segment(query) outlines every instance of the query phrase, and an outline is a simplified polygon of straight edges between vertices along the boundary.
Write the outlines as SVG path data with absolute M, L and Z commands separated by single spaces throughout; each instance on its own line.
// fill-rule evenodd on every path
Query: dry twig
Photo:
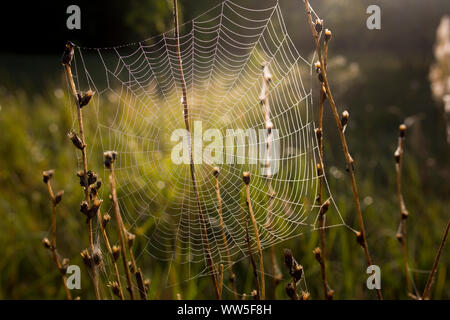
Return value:
M 320 44 L 319 39 L 319 34 L 322 30 L 322 21 L 318 21 L 314 24 L 312 20 L 310 5 L 308 0 L 304 0 L 306 13 L 308 18 L 308 22 L 310 26 L 314 40 L 319 60 L 316 64 L 316 70 L 318 73 L 319 81 L 324 85 L 329 103 L 336 122 L 343 151 L 347 165 L 347 169 L 350 177 L 354 201 L 360 227 L 360 231 L 356 233 L 358 243 L 363 247 L 368 266 L 369 265 L 373 265 L 373 261 L 370 255 L 366 238 L 366 233 L 359 198 L 354 171 L 354 161 L 349 152 L 344 130 L 348 120 L 348 112 L 344 112 L 342 115 L 342 119 L 339 118 L 338 111 L 330 87 L 327 76 L 326 68 L 321 67 L 325 66 Z M 378 299 L 382 299 L 381 289 L 376 289 Z

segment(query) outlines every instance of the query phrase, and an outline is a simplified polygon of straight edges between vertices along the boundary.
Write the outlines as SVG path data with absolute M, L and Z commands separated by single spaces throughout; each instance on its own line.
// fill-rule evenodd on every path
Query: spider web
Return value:
M 207 239 L 214 264 L 223 263 L 227 269 L 229 260 L 236 262 L 248 255 L 245 227 L 248 216 L 248 210 L 243 192 L 242 172 L 251 171 L 250 193 L 263 249 L 318 228 L 317 219 L 320 207 L 316 202 L 319 178 L 316 168 L 319 158 L 312 108 L 313 103 L 312 94 L 312 61 L 299 53 L 287 31 L 278 2 L 264 9 L 246 8 L 237 3 L 227 0 L 192 20 L 180 26 L 180 45 L 191 125 L 196 121 L 201 121 L 203 129 L 219 129 L 226 139 L 226 129 L 265 129 L 265 122 L 260 97 L 262 82 L 262 65 L 266 63 L 273 77 L 269 89 L 270 119 L 278 133 L 275 141 L 281 148 L 272 160 L 278 163 L 278 172 L 271 177 L 271 193 L 267 186 L 267 177 L 261 171 L 261 158 L 256 165 L 247 160 L 242 164 L 195 164 L 197 184 L 202 211 L 206 221 Z M 172 143 L 171 134 L 177 129 L 183 129 L 182 82 L 177 56 L 177 48 L 173 29 L 161 35 L 135 43 L 109 48 L 90 48 L 76 47 L 73 65 L 75 81 L 81 90 L 91 89 L 97 92 L 86 113 L 95 117 L 95 134 L 87 134 L 90 158 L 98 158 L 98 150 L 115 150 L 119 154 L 116 166 L 116 174 L 121 212 L 130 228 L 146 237 L 146 245 L 141 254 L 148 254 L 159 259 L 188 265 L 190 278 L 210 273 L 205 260 L 205 242 L 188 164 L 175 165 L 171 160 Z M 212 169 L 212 165 L 220 167 L 219 181 L 221 194 L 224 230 L 228 244 L 228 249 L 223 240 L 217 209 L 218 205 Z M 324 191 L 336 209 L 338 222 L 325 227 L 346 225 L 335 205 L 325 179 Z M 272 201 L 270 228 L 267 224 L 268 201 Z M 256 146 L 263 149 L 266 141 L 258 141 Z M 247 140 L 245 147 L 253 147 Z M 194 263 L 204 267 L 193 268 Z

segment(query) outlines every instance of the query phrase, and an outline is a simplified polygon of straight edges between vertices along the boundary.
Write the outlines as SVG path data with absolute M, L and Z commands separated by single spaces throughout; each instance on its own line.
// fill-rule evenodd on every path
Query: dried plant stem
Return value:
M 137 267 L 137 266 L 132 248 L 132 244 L 130 243 L 133 241 L 128 240 L 127 242 L 128 246 L 128 250 L 130 255 L 132 266 L 133 273 L 135 274 L 136 281 L 141 299 L 143 300 L 147 300 L 147 296 L 141 269 Z M 125 228 L 124 230 L 124 234 L 127 234 L 128 232 Z
M 324 164 L 323 139 L 323 123 L 324 105 L 326 98 L 326 92 L 324 87 L 321 83 L 320 87 L 319 112 L 318 127 L 316 130 L 316 134 L 318 143 L 319 151 L 320 170 L 319 179 L 319 185 L 318 196 L 317 200 L 318 204 L 321 208 L 321 214 L 319 215 L 320 235 L 320 241 L 321 257 L 320 261 L 322 279 L 324 291 L 324 299 L 331 299 L 333 295 L 329 294 L 329 290 L 326 271 L 325 230 L 325 212 L 322 212 L 323 202 L 323 184 L 325 171 Z M 327 58 L 328 44 L 328 40 L 325 43 L 324 58 L 325 62 Z M 326 61 L 324 64 L 326 70 Z
M 439 261 L 442 252 L 449 232 L 450 226 L 450 220 L 449 220 L 446 227 L 440 246 L 436 255 L 434 263 L 425 287 L 424 291 L 422 295 L 422 299 L 428 299 L 432 285 L 434 281 L 434 277 Z
M 271 82 L 272 76 L 269 70 L 267 63 L 263 64 L 262 81 L 262 85 L 260 99 L 263 111 L 266 134 L 266 150 L 264 166 L 265 170 L 264 173 L 266 180 L 266 184 L 268 192 L 267 216 L 265 225 L 269 233 L 272 233 L 273 217 L 273 201 L 275 193 L 272 187 L 272 169 L 271 171 L 272 156 L 273 124 L 271 120 L 271 112 L 269 98 L 269 89 Z M 272 271 L 274 291 L 275 293 L 276 286 L 280 283 L 281 276 L 275 255 L 275 249 L 273 246 L 270 251 L 271 257 Z
M 114 169 L 114 163 L 112 162 L 109 167 L 110 171 L 109 179 L 111 191 L 111 199 L 113 204 L 113 208 L 115 216 L 116 225 L 119 237 L 121 253 L 122 260 L 127 280 L 128 286 L 128 290 L 130 294 L 131 299 L 133 300 L 135 299 L 134 295 L 133 284 L 131 279 L 131 275 L 127 261 L 126 249 L 126 245 L 124 238 L 124 228 L 117 197 L 116 187 Z
M 260 240 L 259 233 L 256 221 L 252 207 L 250 195 L 250 172 L 244 172 L 243 176 L 245 185 L 246 199 L 249 211 L 250 218 L 252 222 L 253 227 L 255 234 L 255 240 L 257 245 L 259 260 L 261 289 L 260 292 L 260 299 L 263 300 L 265 299 L 265 279 L 263 259 L 262 250 Z
M 110 254 L 113 264 L 116 280 L 118 285 L 119 293 L 119 297 L 121 300 L 125 300 L 124 299 L 123 291 L 120 279 L 120 275 L 116 259 L 114 257 L 111 245 L 107 234 L 106 229 L 102 222 L 102 216 L 99 208 L 97 212 L 97 218 L 99 222 L 99 225 L 101 232 L 103 238 L 109 254 Z
M 224 272 L 224 268 L 223 264 L 220 264 L 219 267 L 219 281 L 218 285 L 219 287 L 219 291 L 220 299 L 222 298 L 223 288 L 223 280 Z
M 404 148 L 403 148 L 405 136 L 406 127 L 403 123 L 399 127 L 398 145 L 396 150 L 394 154 L 396 162 L 396 174 L 397 192 L 398 204 L 399 202 L 400 221 L 399 228 L 397 234 L 397 238 L 401 244 L 402 250 L 404 271 L 406 280 L 408 295 L 415 298 L 416 296 L 413 295 L 411 281 L 409 275 L 408 261 L 407 254 L 406 231 L 406 220 L 408 216 L 408 212 L 405 205 L 402 193 L 402 168 Z
M 70 63 L 66 63 L 64 66 L 66 73 L 70 86 L 72 94 L 76 103 L 80 137 L 83 146 L 81 150 L 82 154 L 83 166 L 84 177 L 86 177 L 88 172 L 87 159 L 85 138 L 83 122 L 83 117 L 78 95 L 76 87 L 74 82 Z M 97 299 L 100 300 L 101 299 L 100 295 L 98 279 L 97 270 L 96 264 L 92 264 L 92 276 L 95 293 Z M 88 227 L 89 247 L 92 255 L 94 251 L 93 234 L 92 219 L 88 219 Z M 90 201 L 89 192 L 89 187 L 85 187 L 85 200 L 89 205 Z
M 52 204 L 52 222 L 51 243 L 50 250 L 52 254 L 53 259 L 61 275 L 61 277 L 67 298 L 68 300 L 72 300 L 70 292 L 67 286 L 67 280 L 65 274 L 62 269 L 62 265 L 57 252 L 56 241 L 56 206 L 57 204 L 55 200 L 55 196 L 49 180 L 48 179 L 46 183 L 48 190 L 50 196 Z
M 217 199 L 217 210 L 219 218 L 219 223 L 225 248 L 225 253 L 227 257 L 230 275 L 229 280 L 231 284 L 234 296 L 237 301 L 238 298 L 235 281 L 236 281 L 236 277 L 232 269 L 233 265 L 230 254 L 228 241 L 226 236 L 225 229 L 225 225 L 223 220 L 222 209 L 222 199 L 220 191 L 220 186 L 218 178 L 219 174 L 219 169 L 215 167 L 213 172 L 215 179 L 215 187 Z
M 364 222 L 362 214 L 353 166 L 353 160 L 349 152 L 347 143 L 342 124 L 339 117 L 337 108 L 328 82 L 326 68 L 321 69 L 322 82 L 326 90 L 328 100 L 337 125 L 343 151 L 346 161 L 351 183 L 354 201 L 360 228 L 360 244 L 362 245 L 368 265 L 373 265 L 373 261 L 370 255 L 367 243 Z M 324 62 L 319 41 L 319 37 L 312 20 L 310 6 L 308 0 L 304 0 L 309 25 L 310 25 L 312 33 L 314 39 L 319 60 L 320 66 L 324 66 Z M 376 289 L 378 299 L 382 299 L 381 289 Z
M 177 55 L 182 88 L 182 99 L 184 119 L 186 129 L 188 133 L 188 142 L 190 162 L 190 168 L 193 187 L 193 191 L 195 195 L 197 204 L 198 212 L 201 224 L 202 235 L 206 258 L 208 266 L 210 270 L 214 288 L 217 299 L 220 299 L 219 290 L 216 277 L 216 273 L 213 262 L 207 233 L 206 222 L 202 211 L 199 194 L 197 188 L 195 173 L 195 169 L 192 150 L 190 125 L 189 116 L 189 110 L 187 100 L 187 91 L 184 76 L 181 56 L 179 36 L 178 23 L 177 0 L 173 0 L 173 4 L 174 8 L 173 12 L 175 36 L 177 44 L 176 46 L 177 50 Z
M 248 228 L 248 219 L 246 219 L 245 227 L 246 235 L 246 242 L 247 244 L 249 257 L 255 279 L 255 283 L 257 295 L 256 296 L 257 299 L 261 299 L 261 295 L 258 277 L 256 264 L 253 258 L 252 246 L 251 245 L 249 233 Z

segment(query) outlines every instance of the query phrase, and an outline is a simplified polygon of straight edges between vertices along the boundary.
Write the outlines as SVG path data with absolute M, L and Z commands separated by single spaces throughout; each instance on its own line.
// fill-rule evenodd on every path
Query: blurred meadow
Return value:
M 328 55 L 328 73 L 338 107 L 351 113 L 346 135 L 350 150 L 355 161 L 355 170 L 366 227 L 368 244 L 375 263 L 381 267 L 383 296 L 387 299 L 408 299 L 401 250 L 396 235 L 400 219 L 396 191 L 395 151 L 400 123 L 407 124 L 403 170 L 403 195 L 409 214 L 407 230 L 408 258 L 412 278 L 419 291 L 423 291 L 446 225 L 450 217 L 450 184 L 449 145 L 447 139 L 447 118 L 442 101 L 433 96 L 430 70 L 436 59 L 434 52 L 437 28 L 444 14 L 450 15 L 450 3 L 446 0 L 375 0 L 315 0 L 310 3 L 333 34 Z M 58 251 L 83 269 L 80 251 L 87 247 L 86 226 L 78 207 L 83 194 L 75 173 L 81 166 L 80 158 L 66 134 L 76 125 L 75 108 L 60 61 L 65 41 L 72 40 L 83 47 L 101 47 L 132 42 L 159 34 L 173 27 L 171 1 L 138 0 L 126 2 L 112 1 L 90 4 L 79 2 L 84 16 L 82 30 L 71 33 L 65 29 L 64 4 L 59 29 L 42 38 L 43 45 L 31 35 L 29 47 L 2 46 L 0 58 L 0 246 L 3 250 L 0 262 L 0 299 L 65 299 L 60 278 L 48 251 L 43 248 L 42 239 L 50 233 L 51 205 L 42 177 L 43 170 L 54 169 L 53 188 L 65 191 L 62 203 L 58 206 L 57 229 Z M 184 299 L 213 299 L 214 293 L 208 276 L 186 281 L 187 268 L 152 258 L 147 252 L 148 240 L 145 235 L 152 226 L 151 219 L 139 218 L 134 227 L 138 260 L 146 278 L 150 279 L 149 299 L 175 299 L 180 291 Z M 327 228 L 327 273 L 330 287 L 335 291 L 335 299 L 376 299 L 376 294 L 366 288 L 366 261 L 353 233 L 344 227 Z M 325 105 L 324 126 L 324 162 L 330 190 L 346 224 L 358 230 L 358 223 L 336 127 L 329 107 Z M 323 298 L 320 267 L 312 252 L 319 244 L 319 231 L 308 232 L 276 245 L 275 252 L 284 279 L 274 292 L 271 279 L 267 277 L 267 298 L 287 299 L 284 287 L 289 277 L 283 261 L 283 248 L 290 248 L 298 262 L 304 266 L 307 288 L 313 300 Z M 312 59 L 314 46 L 301 0 L 279 0 L 288 32 L 300 54 Z M 99 133 L 97 123 L 99 113 L 107 122 L 110 114 L 104 114 L 90 105 L 84 109 L 89 162 L 93 170 L 107 180 L 102 158 L 104 137 L 94 141 L 92 137 Z M 442 254 L 431 295 L 433 299 L 450 299 L 450 257 L 447 245 Z M 158 158 L 160 172 L 152 172 L 153 168 L 139 167 L 151 183 L 143 187 L 150 194 L 155 193 L 157 176 L 165 176 L 177 182 L 177 175 L 168 157 Z M 221 1 L 181 0 L 180 5 L 180 21 L 188 21 Z M 253 276 L 247 258 L 235 265 L 238 292 L 253 291 Z M 165 209 L 177 200 L 173 190 L 164 189 L 148 209 L 156 216 L 166 214 Z M 382 15 L 381 30 L 367 30 L 366 25 L 366 8 L 371 4 L 379 4 Z M 82 271 L 82 289 L 72 291 L 73 296 L 89 299 L 95 298 L 88 274 Z M 118 193 L 127 203 L 127 183 L 142 185 L 143 181 L 126 181 L 126 174 L 119 174 Z M 319 85 L 313 73 L 314 116 L 317 120 Z M 102 187 L 103 211 L 111 208 L 107 187 Z M 259 8 L 261 0 L 244 1 L 246 7 Z M 106 97 L 94 106 L 102 109 L 108 104 Z M 269 270 L 269 249 L 265 249 L 265 263 Z M 225 289 L 223 298 L 233 298 L 232 294 Z M 168 123 L 154 123 L 163 131 Z M 107 265 L 102 277 L 112 273 Z M 103 287 L 105 296 L 111 297 L 107 287 Z M 182 127 L 180 105 L 178 126 Z M 133 207 L 133 202 L 122 206 Z M 168 114 L 166 121 L 173 121 Z M 159 141 L 163 148 L 166 141 Z

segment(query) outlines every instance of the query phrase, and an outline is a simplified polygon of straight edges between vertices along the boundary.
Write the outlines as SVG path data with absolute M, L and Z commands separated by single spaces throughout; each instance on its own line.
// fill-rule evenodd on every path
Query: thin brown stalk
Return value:
M 249 257 L 255 279 L 256 293 L 256 299 L 260 299 L 261 297 L 259 282 L 257 273 L 257 269 L 256 264 L 253 258 L 252 246 L 251 246 L 249 233 L 248 228 L 248 219 L 246 219 L 245 227 L 246 235 L 246 242 L 247 244 Z M 245 300 L 245 296 L 243 296 L 243 300 Z
M 264 165 L 265 170 L 264 174 L 266 182 L 267 190 L 268 190 L 266 227 L 269 233 L 272 233 L 273 215 L 273 201 L 275 193 L 272 187 L 272 172 L 271 168 L 272 158 L 271 151 L 272 153 L 272 148 L 273 132 L 272 134 L 273 125 L 271 118 L 271 111 L 269 97 L 269 88 L 271 84 L 272 76 L 269 70 L 267 62 L 263 64 L 262 81 L 262 85 L 260 97 L 264 118 L 266 133 L 266 151 Z M 275 294 L 276 288 L 280 281 L 281 276 L 275 255 L 275 249 L 272 245 L 270 253 L 271 255 L 272 272 L 274 291 Z
M 109 238 L 107 234 L 106 227 L 107 222 L 103 222 L 107 220 L 105 220 L 105 216 L 102 216 L 102 215 L 99 209 L 97 212 L 97 219 L 98 219 L 101 232 L 103 238 L 108 252 L 110 254 L 114 269 L 116 281 L 117 283 L 118 295 L 121 300 L 125 300 L 124 299 L 123 291 L 120 279 L 120 275 L 116 259 L 115 258 L 110 243 Z
M 135 299 L 134 295 L 133 284 L 131 279 L 131 275 L 128 264 L 127 260 L 125 239 L 123 223 L 118 203 L 116 187 L 114 167 L 114 163 L 117 156 L 117 153 L 113 151 L 108 151 L 110 152 L 105 152 L 105 165 L 110 171 L 109 180 L 111 191 L 111 199 L 113 206 L 117 230 L 119 237 L 121 254 L 123 265 L 125 272 L 127 280 L 129 293 L 132 300 Z
M 173 4 L 174 8 L 173 12 L 175 36 L 177 45 L 176 44 L 178 63 L 181 81 L 183 110 L 185 126 L 188 133 L 188 141 L 190 164 L 191 177 L 193 186 L 193 191 L 195 195 L 201 226 L 203 242 L 207 263 L 210 270 L 214 288 L 217 299 L 220 299 L 219 290 L 217 282 L 215 269 L 212 257 L 208 238 L 205 218 L 202 211 L 199 194 L 197 188 L 195 173 L 195 168 L 193 158 L 189 115 L 189 111 L 187 99 L 187 92 L 182 63 L 178 27 L 178 21 L 177 0 L 173 0 Z
M 259 233 L 256 221 L 252 207 L 250 195 L 250 172 L 243 172 L 243 180 L 245 184 L 245 188 L 247 205 L 249 210 L 249 215 L 252 222 L 255 235 L 255 240 L 257 245 L 259 260 L 261 289 L 260 292 L 260 299 L 263 300 L 265 299 L 265 279 L 263 259 L 262 250 L 260 240 Z
M 132 248 L 132 246 L 134 242 L 135 237 L 132 233 L 131 235 L 124 227 L 124 234 L 128 235 L 127 247 L 130 255 L 131 260 L 132 272 L 134 273 L 140 296 L 141 300 L 147 300 L 147 296 L 141 269 L 137 266 Z
M 222 199 L 220 189 L 219 179 L 218 179 L 220 171 L 218 167 L 213 168 L 213 173 L 215 180 L 215 187 L 217 199 L 217 210 L 219 218 L 219 224 L 221 231 L 225 249 L 225 253 L 227 257 L 229 270 L 230 274 L 229 281 L 232 287 L 233 293 L 236 300 L 239 298 L 237 294 L 235 280 L 236 282 L 236 277 L 232 269 L 233 265 L 230 254 L 228 241 L 226 236 L 225 229 L 225 225 L 223 220 L 222 209 Z
M 366 233 L 359 198 L 354 172 L 353 163 L 354 162 L 349 152 L 347 143 L 344 131 L 344 127 L 339 117 L 338 112 L 331 90 L 327 77 L 327 73 L 325 68 L 321 67 L 325 65 L 319 41 L 319 36 L 315 26 L 312 21 L 310 5 L 308 0 L 304 0 L 306 13 L 308 18 L 308 22 L 310 26 L 314 40 L 320 64 L 319 69 L 319 80 L 323 83 L 326 90 L 328 101 L 335 119 L 339 134 L 339 136 L 347 165 L 347 169 L 349 173 L 355 206 L 358 218 L 360 228 L 360 232 L 357 233 L 357 239 L 363 248 L 368 265 L 373 265 L 373 261 L 370 255 L 366 238 Z M 382 299 L 381 289 L 376 289 L 378 299 Z
M 318 167 L 319 181 L 319 185 L 318 196 L 317 201 L 321 211 L 319 215 L 320 235 L 320 245 L 321 257 L 320 261 L 322 280 L 324 291 L 324 299 L 330 299 L 333 297 L 332 290 L 329 289 L 326 271 L 325 236 L 325 211 L 323 211 L 323 185 L 325 168 L 324 167 L 323 138 L 323 121 L 324 105 L 326 98 L 326 92 L 324 87 L 321 83 L 320 86 L 319 113 L 318 126 L 316 133 L 319 150 L 319 161 L 320 167 Z M 325 41 L 324 57 L 324 61 L 325 69 L 327 64 L 328 41 Z
M 223 288 L 223 280 L 224 272 L 224 268 L 223 264 L 220 264 L 219 267 L 219 284 L 218 282 L 219 288 L 220 298 L 222 298 Z
M 439 261 L 442 252 L 449 232 L 450 224 L 450 220 L 449 220 L 442 239 L 441 242 L 440 246 L 436 255 L 434 263 L 425 287 L 424 291 L 422 295 L 422 299 L 428 299 L 429 297 L 430 291 L 432 286 L 434 282 L 434 277 Z
M 81 151 L 82 155 L 83 167 L 84 178 L 86 181 L 88 170 L 85 137 L 84 131 L 83 120 L 82 107 L 80 103 L 80 99 L 81 95 L 77 91 L 72 72 L 71 67 L 71 63 L 73 55 L 73 43 L 67 43 L 63 57 L 63 61 L 62 61 L 69 83 L 72 94 L 76 104 L 79 129 L 80 136 L 81 142 Z M 92 266 L 92 278 L 96 297 L 99 301 L 101 299 L 100 295 L 97 271 L 97 267 L 95 263 Z M 89 247 L 92 255 L 94 251 L 93 234 L 92 219 L 88 219 L 88 229 Z M 90 205 L 89 189 L 88 185 L 84 188 L 85 196 L 85 201 Z
M 402 193 L 402 167 L 404 148 L 403 148 L 405 136 L 406 127 L 403 123 L 399 127 L 398 145 L 396 150 L 394 154 L 396 162 L 396 173 L 397 195 L 399 205 L 400 219 L 399 230 L 398 228 L 397 237 L 402 247 L 403 263 L 405 277 L 407 286 L 408 296 L 413 297 L 417 297 L 413 295 L 411 281 L 409 275 L 408 261 L 407 254 L 406 231 L 406 220 L 408 216 L 408 212 L 405 205 Z
M 54 261 L 61 276 L 66 295 L 68 300 L 72 300 L 71 295 L 67 285 L 66 272 L 67 266 L 63 266 L 59 258 L 56 245 L 56 208 L 58 200 L 56 200 L 53 190 L 50 183 L 51 176 L 53 175 L 53 171 L 44 171 L 44 182 L 46 183 L 49 195 L 51 200 L 52 206 L 52 223 L 51 242 L 50 244 L 47 238 L 43 239 L 44 246 L 48 248 L 52 253 L 52 257 Z M 62 198 L 63 191 L 58 194 L 59 200 L 61 196 Z

